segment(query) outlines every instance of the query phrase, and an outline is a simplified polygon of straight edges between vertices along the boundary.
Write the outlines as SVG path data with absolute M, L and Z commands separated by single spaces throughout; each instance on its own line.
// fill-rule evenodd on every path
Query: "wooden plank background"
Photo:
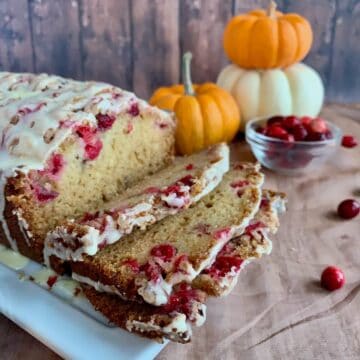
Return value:
M 193 76 L 195 81 L 215 81 L 218 73 L 227 61 L 222 49 L 222 33 L 226 23 L 232 15 L 258 7 L 266 7 L 269 0 L 42 0 L 0 0 L 0 69 L 11 71 L 49 72 L 78 79 L 92 79 L 110 82 L 134 91 L 146 99 L 157 86 L 171 84 L 180 80 L 180 59 L 183 52 L 190 49 L 193 53 Z M 311 53 L 306 59 L 306 63 L 318 70 L 325 83 L 328 100 L 346 102 L 360 102 L 360 0 L 278 0 L 279 8 L 284 11 L 295 11 L 309 18 L 314 30 L 315 39 Z

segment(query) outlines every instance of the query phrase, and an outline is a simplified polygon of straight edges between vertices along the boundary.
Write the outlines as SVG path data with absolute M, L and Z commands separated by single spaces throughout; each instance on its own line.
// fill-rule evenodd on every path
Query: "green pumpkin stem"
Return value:
M 185 93 L 186 95 L 190 95 L 192 96 L 195 94 L 194 91 L 191 78 L 191 68 L 190 70 L 192 56 L 191 52 L 187 52 L 183 55 L 182 64 L 182 75 Z
M 270 1 L 269 4 L 267 12 L 267 14 L 270 18 L 275 19 L 276 17 L 276 11 L 277 5 L 274 1 Z

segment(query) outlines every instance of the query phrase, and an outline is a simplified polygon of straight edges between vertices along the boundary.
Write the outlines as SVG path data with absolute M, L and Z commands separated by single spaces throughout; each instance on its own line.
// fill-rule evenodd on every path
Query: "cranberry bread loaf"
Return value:
M 279 226 L 279 215 L 285 211 L 285 194 L 271 191 L 272 190 L 263 190 L 260 208 L 254 218 L 246 228 L 244 233 L 228 242 L 219 253 L 213 264 L 202 272 L 192 283 L 193 287 L 200 289 L 212 296 L 225 296 L 233 289 L 237 282 L 239 273 L 244 267 L 254 259 L 259 258 L 264 254 L 270 254 L 273 246 L 268 234 L 275 234 Z
M 175 122 L 171 115 L 147 104 L 133 94 L 104 83 L 74 81 L 55 76 L 24 74 L 0 73 L 0 193 L 0 241 L 27 256 L 39 262 L 43 261 L 43 242 L 48 231 L 69 217 L 78 217 L 86 211 L 94 211 L 102 206 L 104 202 L 120 193 L 131 184 L 162 168 L 173 160 Z
M 52 267 L 58 271 L 58 260 L 66 260 L 81 261 L 84 255 L 94 255 L 106 246 L 116 242 L 125 235 L 130 233 L 136 228 L 144 229 L 148 226 L 164 218 L 169 215 L 173 215 L 195 203 L 210 192 L 218 185 L 229 168 L 229 147 L 225 144 L 219 144 L 203 152 L 186 157 L 177 157 L 173 164 L 153 175 L 148 177 L 127 190 L 115 200 L 106 205 L 95 213 L 87 214 L 76 220 L 69 220 L 49 233 L 45 242 L 44 251 L 45 262 L 50 268 L 50 257 L 52 257 Z
M 84 256 L 83 262 L 71 262 L 72 274 L 74 279 L 92 286 L 99 290 L 115 293 L 126 300 L 144 301 L 157 306 L 167 303 L 174 285 L 184 281 L 191 282 L 198 274 L 215 260 L 217 254 L 230 239 L 242 233 L 259 208 L 261 197 L 261 187 L 264 176 L 260 173 L 258 164 L 237 164 L 232 166 L 230 171 L 225 175 L 222 182 L 215 190 L 188 209 L 173 216 L 166 218 L 155 224 L 145 232 L 135 230 L 132 234 L 125 236 L 122 240 L 103 249 L 94 256 Z
M 271 242 L 267 236 L 269 232 L 273 234 L 277 231 L 279 224 L 278 214 L 284 211 L 285 196 L 281 193 L 277 193 L 270 190 L 263 190 L 261 206 L 254 218 L 243 234 L 230 240 L 218 254 L 214 263 L 197 276 L 191 285 L 182 283 L 176 286 L 167 304 L 159 307 L 122 300 L 118 296 L 99 292 L 93 288 L 85 286 L 83 291 L 95 308 L 106 316 L 111 322 L 128 331 L 137 333 L 143 336 L 160 340 L 164 338 L 179 342 L 187 342 L 191 340 L 192 326 L 201 326 L 205 321 L 206 302 L 207 295 L 216 296 L 225 296 L 234 288 L 239 277 L 240 270 L 253 259 L 271 251 Z M 203 292 L 195 291 L 196 288 L 201 289 Z

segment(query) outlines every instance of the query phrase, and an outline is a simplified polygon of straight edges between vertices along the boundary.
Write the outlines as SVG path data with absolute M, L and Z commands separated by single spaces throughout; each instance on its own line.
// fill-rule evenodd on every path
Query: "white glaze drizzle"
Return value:
M 14 176 L 18 172 L 26 174 L 31 170 L 41 170 L 51 154 L 73 131 L 75 126 L 82 124 L 97 125 L 95 116 L 100 113 L 114 116 L 127 111 L 135 102 L 139 108 L 139 112 L 150 111 L 158 116 L 159 120 L 167 122 L 170 127 L 175 125 L 171 116 L 165 112 L 150 106 L 144 101 L 140 100 L 133 94 L 104 83 L 94 82 L 81 82 L 56 76 L 12 73 L 0 72 L 0 193 L 3 194 L 7 178 Z M 11 239 L 7 223 L 4 218 L 5 197 L 0 195 L 0 221 L 7 237 L 13 249 L 17 250 L 16 243 Z M 43 138 L 51 132 L 50 141 Z M 65 122 L 66 126 L 60 126 Z

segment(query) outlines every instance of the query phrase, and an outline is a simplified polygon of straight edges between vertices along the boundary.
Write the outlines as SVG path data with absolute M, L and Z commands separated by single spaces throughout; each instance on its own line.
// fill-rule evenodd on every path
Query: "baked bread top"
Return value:
M 163 167 L 172 155 L 175 122 L 172 115 L 149 105 L 131 93 L 105 83 L 93 82 L 82 82 L 44 74 L 20 74 L 1 72 L 0 77 L 0 194 L 4 194 L 5 187 L 9 178 L 16 179 L 9 186 L 12 204 L 15 209 L 26 208 L 23 212 L 18 211 L 18 218 L 24 220 L 23 231 L 27 233 L 27 238 L 39 237 L 45 225 L 37 226 L 36 221 L 28 216 L 32 208 L 41 206 L 54 213 L 53 219 L 64 218 L 73 213 L 71 208 L 76 209 L 75 203 L 62 198 L 63 203 L 69 203 L 68 209 L 61 204 L 55 209 L 46 206 L 60 195 L 66 187 L 73 189 L 76 184 L 77 173 L 82 175 L 78 183 L 94 179 L 94 183 L 101 183 L 102 171 L 106 174 L 107 169 L 114 166 L 108 153 L 114 151 L 113 162 L 119 158 L 119 134 L 124 133 L 123 139 L 130 170 L 124 173 L 123 164 L 119 164 L 119 169 L 113 169 L 114 184 L 103 190 L 112 195 L 117 192 L 117 187 L 123 187 L 127 174 L 129 181 L 137 179 L 131 166 L 142 161 L 143 172 L 137 166 L 137 172 L 144 175 Z M 17 250 L 17 243 L 12 240 L 8 226 L 3 217 L 5 206 L 5 196 L 0 195 L 0 226 L 14 249 Z M 106 151 L 107 157 L 106 163 L 98 174 L 93 174 L 90 167 L 98 158 L 103 162 L 102 156 Z M 146 135 L 154 136 L 154 144 L 143 140 Z M 130 159 L 131 151 L 144 159 Z M 91 199 L 87 199 L 81 207 L 93 208 L 89 204 Z M 93 204 L 100 202 L 102 194 L 99 192 L 98 198 L 94 197 Z M 68 181 L 62 183 L 64 172 Z M 41 218 L 43 213 L 32 216 Z M 26 201 L 22 202 L 22 195 L 26 196 Z M 141 142 L 148 144 L 142 147 Z M 30 226 L 33 233 L 28 232 Z M 132 133 L 138 133 L 137 138 Z M 151 121 L 137 121 L 147 119 Z M 42 219 L 37 219 L 40 224 Z

